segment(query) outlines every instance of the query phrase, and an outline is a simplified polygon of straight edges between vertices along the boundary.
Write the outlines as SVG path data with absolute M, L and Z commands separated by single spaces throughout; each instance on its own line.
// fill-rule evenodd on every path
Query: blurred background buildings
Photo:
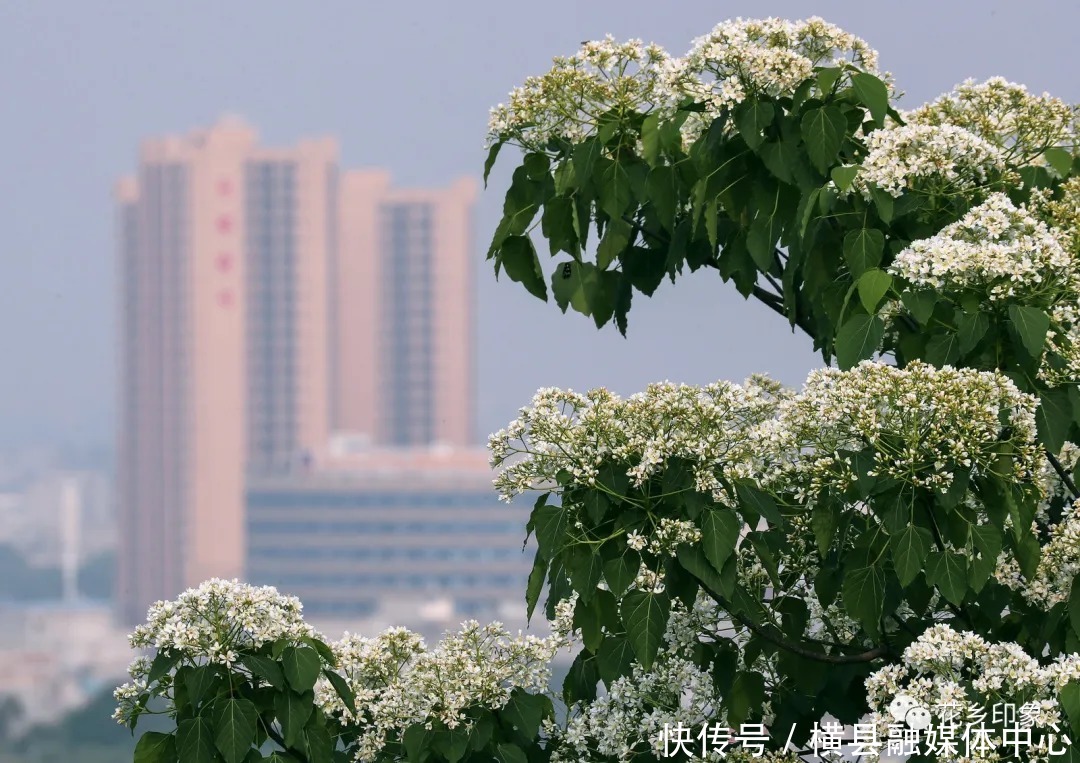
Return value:
M 115 487 L 106 468 L 77 471 L 14 465 L 0 469 L 0 542 L 19 550 L 18 564 L 42 569 L 51 599 L 0 604 L 0 694 L 18 699 L 23 728 L 75 707 L 115 684 L 132 656 L 124 635 L 155 600 L 169 599 L 211 577 L 238 578 L 300 596 L 309 620 L 327 633 L 374 632 L 395 624 L 411 627 L 432 640 L 465 618 L 497 619 L 524 627 L 523 591 L 532 559 L 522 546 L 528 509 L 498 503 L 486 451 L 476 445 L 472 214 L 477 184 L 468 177 L 438 189 L 397 189 L 385 169 L 341 171 L 333 138 L 304 139 L 291 148 L 263 148 L 253 127 L 228 115 L 209 128 L 143 141 L 136 172 L 115 184 L 120 364 Z
M 459 514 L 440 510 L 469 505 L 471 512 L 496 512 L 485 456 L 465 449 L 474 447 L 474 340 L 470 217 L 476 189 L 468 178 L 438 190 L 396 190 L 385 171 L 339 172 L 335 141 L 315 138 L 288 149 L 260 148 L 254 129 L 228 116 L 209 129 L 144 142 L 137 173 L 117 184 L 120 256 L 121 390 L 117 479 L 120 535 L 117 594 L 126 622 L 141 622 L 148 605 L 212 577 L 278 580 L 289 593 L 318 590 L 327 613 L 373 613 L 380 599 L 432 589 L 446 595 L 469 587 L 439 581 L 440 567 L 431 567 L 423 585 L 398 572 L 417 561 L 392 546 L 444 537 Z M 385 547 L 363 575 L 344 565 L 341 549 L 309 548 L 302 564 L 284 548 L 291 533 L 316 544 L 323 535 L 353 544 L 353 565 L 375 546 Z M 489 596 L 521 598 L 520 563 Z M 360 450 L 356 466 L 335 455 L 330 436 Z M 324 469 L 353 483 L 326 500 Z M 521 524 L 493 540 L 520 551 Z M 418 492 L 432 466 L 447 478 Z M 479 547 L 463 546 L 457 561 L 479 561 Z M 260 519 L 245 520 L 245 484 L 255 480 L 246 500 Z M 358 521 L 355 512 L 381 522 Z M 248 555 L 250 541 L 264 543 Z M 443 457 L 424 459 L 432 448 Z

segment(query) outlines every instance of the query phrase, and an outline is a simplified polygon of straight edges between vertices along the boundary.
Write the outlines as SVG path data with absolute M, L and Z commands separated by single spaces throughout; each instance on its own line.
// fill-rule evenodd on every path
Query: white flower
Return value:
M 506 705 L 514 688 L 536 693 L 546 691 L 550 677 L 549 662 L 566 643 L 565 634 L 557 633 L 544 639 L 533 636 L 511 636 L 499 622 L 484 626 L 469 620 L 456 632 L 449 633 L 433 648 L 428 650 L 420 636 L 403 628 L 393 628 L 371 639 L 348 634 L 332 645 L 342 675 L 355 695 L 356 714 L 348 710 L 328 680 L 322 679 L 316 687 L 316 702 L 328 716 L 337 717 L 342 725 L 357 724 L 360 734 L 356 744 L 356 761 L 366 761 L 377 757 L 391 735 L 399 736 L 412 724 L 436 719 L 453 729 L 467 722 L 465 710 L 471 707 L 499 709 Z
M 923 192 L 965 193 L 982 186 L 994 175 L 1005 170 L 1004 154 L 998 147 L 966 129 L 951 124 L 937 125 L 908 124 L 873 131 L 866 140 L 867 153 L 849 191 L 855 190 L 870 199 L 872 185 L 897 198 L 908 189 Z
M 912 124 L 933 125 L 954 125 L 963 128 L 1000 147 L 1011 162 L 1025 163 L 1038 159 L 1048 147 L 1063 145 L 1070 148 L 1077 146 L 1078 108 L 1048 94 L 1033 95 L 1022 85 L 1009 82 L 999 76 L 978 84 L 971 78 L 934 101 L 903 115 L 905 121 Z
M 609 36 L 603 40 L 588 42 L 573 56 L 555 58 L 553 68 L 543 76 L 527 78 L 524 84 L 511 92 L 507 104 L 500 104 L 492 109 L 489 124 L 488 145 L 501 141 L 510 141 L 531 150 L 543 151 L 552 139 L 575 143 L 597 132 L 601 115 L 626 119 L 639 112 L 646 112 L 667 99 L 659 84 L 659 69 L 669 57 L 660 47 L 637 40 L 619 43 Z

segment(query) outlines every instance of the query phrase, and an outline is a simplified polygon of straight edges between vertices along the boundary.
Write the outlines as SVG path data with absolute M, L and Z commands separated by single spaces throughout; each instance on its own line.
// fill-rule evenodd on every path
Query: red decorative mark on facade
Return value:
M 222 215 L 217 218 L 216 226 L 219 233 L 227 233 L 231 231 L 233 223 L 231 217 L 227 215 Z
M 217 300 L 219 305 L 224 308 L 231 308 L 233 305 L 235 300 L 233 292 L 231 289 L 223 289 L 218 291 Z
M 227 273 L 231 271 L 233 266 L 233 258 L 231 254 L 227 253 L 219 253 L 215 259 L 215 266 L 220 273 Z
M 226 179 L 222 179 L 218 181 L 217 188 L 218 194 L 223 197 L 232 195 L 232 184 L 230 180 Z

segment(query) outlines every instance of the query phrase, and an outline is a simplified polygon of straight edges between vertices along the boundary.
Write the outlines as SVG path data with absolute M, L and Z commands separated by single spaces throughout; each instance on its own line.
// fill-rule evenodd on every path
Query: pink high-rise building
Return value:
M 434 443 L 462 447 L 474 445 L 473 267 L 470 222 L 477 184 L 467 177 L 443 189 L 398 189 L 391 186 L 389 173 L 378 170 L 344 172 L 340 190 L 340 234 L 338 244 L 335 337 L 335 429 L 370 434 L 375 443 L 403 447 L 423 446 Z
M 243 576 L 245 555 L 244 491 L 248 475 L 277 474 L 307 465 L 335 430 L 361 434 L 374 443 L 404 446 L 471 444 L 473 411 L 472 303 L 468 227 L 474 185 L 464 180 L 443 191 L 392 190 L 385 172 L 357 172 L 337 178 L 337 144 L 331 139 L 304 141 L 289 149 L 259 147 L 253 129 L 229 117 L 208 130 L 147 141 L 141 149 L 138 174 L 118 183 L 121 348 L 118 483 L 121 535 L 118 593 L 124 617 L 140 621 L 152 600 L 171 597 L 206 578 Z

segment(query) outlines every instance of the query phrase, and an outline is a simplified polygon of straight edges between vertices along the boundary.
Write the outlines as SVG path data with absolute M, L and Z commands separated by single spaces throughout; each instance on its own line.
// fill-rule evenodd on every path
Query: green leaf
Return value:
M 746 671 L 739 671 L 735 677 L 727 699 L 729 704 L 729 720 L 734 726 L 737 721 L 740 726 L 751 714 L 759 712 L 766 698 L 763 674 Z
M 173 735 L 157 732 L 145 732 L 136 745 L 134 752 L 134 763 L 177 763 L 177 756 L 176 741 Z
M 1069 719 L 1074 732 L 1080 731 L 1080 683 L 1076 680 L 1071 680 L 1061 689 L 1059 697 L 1063 708 L 1064 708 Z
M 891 287 L 892 283 L 892 277 L 880 269 L 874 268 L 864 272 L 858 281 L 858 292 L 862 303 L 868 314 L 875 314 L 882 299 Z
M 1051 147 L 1045 151 L 1043 155 L 1047 162 L 1057 173 L 1060 177 L 1064 178 L 1070 176 L 1073 160 L 1072 154 L 1068 150 L 1058 147 Z
M 272 659 L 252 654 L 242 654 L 239 661 L 251 672 L 253 676 L 263 680 L 275 688 L 280 690 L 285 688 L 284 675 L 280 665 Z
M 944 597 L 953 604 L 959 606 L 965 597 L 968 588 L 967 577 L 967 559 L 959 554 L 951 552 L 932 552 L 926 567 L 926 578 L 928 583 L 937 587 Z
M 333 667 L 337 667 L 337 658 L 332 649 L 324 642 L 320 639 L 312 636 L 300 636 L 301 642 L 315 649 L 318 653 L 324 662 Z
M 876 267 L 880 264 L 884 248 L 884 236 L 881 231 L 871 228 L 864 228 L 851 231 L 844 238 L 843 247 L 844 257 L 853 276 L 858 278 L 867 271 Z
M 675 226 L 679 195 L 678 191 L 679 183 L 677 172 L 675 167 L 665 165 L 652 168 L 646 180 L 646 193 L 658 216 L 661 224 L 667 231 L 673 231 Z
M 824 557 L 834 541 L 840 518 L 839 508 L 833 502 L 818 502 L 813 506 L 811 518 L 811 525 L 816 541 L 819 553 Z
M 552 288 L 557 305 L 565 312 L 567 306 L 572 306 L 576 311 L 593 318 L 598 327 L 611 317 L 614 307 L 615 288 L 620 278 L 620 274 L 616 272 L 601 272 L 590 262 L 566 262 L 560 264 L 552 276 Z
M 185 675 L 184 682 L 190 702 L 194 705 L 200 704 L 204 699 L 208 699 L 212 689 L 220 677 L 216 665 L 193 666 Z
M 827 173 L 841 146 L 846 133 L 847 121 L 843 113 L 835 106 L 830 105 L 808 110 L 801 119 L 801 131 L 809 157 L 820 172 Z
M 1039 308 L 1027 306 L 1009 305 L 1009 311 L 1010 321 L 1031 357 L 1037 359 L 1041 357 L 1046 337 L 1050 324 L 1049 316 Z
M 632 228 L 630 224 L 621 218 L 615 218 L 610 221 L 597 249 L 596 265 L 601 270 L 605 270 L 628 246 L 632 237 Z
M 539 549 L 539 553 L 550 559 L 561 549 L 568 525 L 567 511 L 564 507 L 543 504 L 536 507 L 532 515 Z
M 540 552 L 535 555 L 533 566 L 528 577 L 526 594 L 527 612 L 527 619 L 530 621 L 536 605 L 542 592 L 545 578 L 548 571 L 548 560 Z
M 763 131 L 772 123 L 775 111 L 771 103 L 755 99 L 746 101 L 739 105 L 736 114 L 736 125 L 742 138 L 751 149 L 757 149 L 764 141 Z
M 850 189 L 855 178 L 861 169 L 860 165 L 847 165 L 833 168 L 830 175 L 834 183 L 841 192 L 846 192 Z
M 874 121 L 878 127 L 882 127 L 889 108 L 888 89 L 884 82 L 872 74 L 861 72 L 854 72 L 851 78 L 853 87 L 858 97 L 868 108 Z
M 324 669 L 323 674 L 334 688 L 338 696 L 349 711 L 355 714 L 355 695 L 348 683 L 342 675 L 329 669 Z
M 242 763 L 255 740 L 256 729 L 259 716 L 254 704 L 245 699 L 227 698 L 215 703 L 215 745 L 227 763 Z M 313 703 L 313 694 L 310 701 Z
M 706 557 L 717 571 L 722 570 L 725 562 L 735 549 L 743 526 L 742 520 L 732 510 L 710 510 L 705 513 L 701 523 L 702 539 L 702 546 Z
M 500 140 L 494 143 L 489 149 L 488 154 L 484 163 L 483 182 L 486 189 L 488 181 L 490 172 L 494 165 L 500 150 L 504 142 Z
M 893 219 L 895 203 L 895 198 L 890 194 L 884 190 L 876 186 L 870 186 L 870 192 L 879 216 L 884 223 L 889 224 Z
M 546 154 L 533 152 L 525 155 L 523 162 L 523 166 L 529 178 L 534 181 L 541 181 L 547 178 L 550 173 L 550 160 Z
M 159 679 L 168 673 L 177 665 L 182 655 L 178 652 L 174 653 L 169 651 L 159 651 L 155 656 L 150 668 L 147 678 L 147 685 L 151 685 Z
M 563 251 L 577 258 L 579 249 L 575 218 L 576 212 L 574 199 L 567 196 L 554 196 L 545 203 L 541 221 L 541 233 L 548 241 L 551 256 Z M 546 293 L 537 259 L 536 264 L 536 274 L 540 281 L 539 290 Z M 505 252 L 506 242 L 503 246 L 503 257 L 505 266 Z M 518 280 L 512 273 L 512 280 Z
M 503 717 L 511 723 L 529 739 L 535 738 L 539 731 L 543 719 L 553 714 L 551 700 L 543 695 L 531 694 L 520 688 L 516 688 L 512 691 L 510 699 L 501 712 Z
M 434 732 L 426 728 L 424 722 L 411 724 L 402 735 L 402 741 L 405 748 L 407 757 L 410 763 L 421 763 L 431 755 L 430 743 L 434 736 Z
M 954 363 L 960 355 L 958 335 L 953 333 L 943 333 L 932 338 L 926 345 L 926 361 L 935 366 L 942 366 Z
M 759 489 L 751 483 L 741 480 L 736 482 L 735 486 L 741 505 L 748 508 L 755 514 L 764 518 L 774 527 L 784 526 L 784 519 L 772 496 L 766 492 Z
M 516 745 L 508 743 L 502 743 L 497 746 L 495 755 L 498 763 L 528 763 L 528 760 L 524 752 Z
M 640 555 L 631 549 L 626 549 L 624 552 L 606 561 L 603 566 L 604 579 L 607 583 L 610 591 L 617 596 L 621 596 L 635 579 L 640 569 Z
M 848 370 L 864 359 L 871 358 L 880 346 L 884 333 L 884 323 L 878 316 L 856 315 L 850 318 L 841 328 L 837 334 L 835 343 L 837 360 L 841 369 Z
M 600 172 L 600 185 L 598 189 L 599 200 L 601 209 L 611 218 L 618 218 L 627 213 L 633 200 L 631 178 L 625 164 L 619 160 L 607 160 L 601 159 L 597 161 L 602 168 Z
M 817 81 L 818 87 L 822 94 L 827 94 L 831 92 L 836 82 L 844 70 L 839 67 L 823 67 L 818 70 L 817 77 Z
M 568 553 L 564 555 L 564 564 L 574 587 L 583 601 L 590 601 L 602 576 L 602 563 L 599 554 L 594 552 L 592 546 L 587 544 L 579 544 L 570 548 Z
M 176 746 L 180 763 L 216 763 L 219 759 L 213 740 L 213 730 L 209 719 L 205 717 L 197 717 L 183 721 L 178 724 L 176 735 Z
M 779 182 L 770 187 L 763 184 L 756 186 L 753 195 L 756 214 L 747 232 L 746 246 L 758 269 L 765 273 L 773 269 L 776 259 L 776 246 L 783 234 L 788 221 L 797 207 L 798 196 L 790 186 Z
M 679 545 L 677 552 L 677 559 L 684 569 L 700 581 L 703 586 L 709 591 L 727 598 L 731 596 L 734 582 L 732 576 L 724 574 L 734 571 L 734 556 L 729 556 L 725 566 L 718 572 L 708 560 L 700 546 L 696 545 Z
M 989 320 L 981 310 L 973 313 L 962 313 L 957 322 L 957 334 L 959 341 L 959 349 L 961 353 L 965 354 L 971 351 L 976 346 L 986 333 L 989 326 Z
M 335 743 L 326 727 L 324 722 L 316 724 L 323 716 L 314 714 L 303 734 L 302 747 L 309 763 L 330 763 Z
M 761 160 L 775 177 L 787 183 L 794 183 L 795 179 L 792 170 L 797 161 L 797 150 L 793 142 L 787 138 L 781 141 L 763 143 L 758 150 Z
M 643 157 L 649 165 L 655 165 L 659 161 L 661 145 L 659 127 L 659 123 L 660 117 L 657 111 L 645 117 L 642 123 L 641 132 L 641 138 L 643 147 L 642 154 Z
M 891 553 L 895 568 L 901 585 L 905 587 L 913 581 L 922 570 L 931 546 L 932 538 L 929 531 L 924 528 L 909 525 L 898 534 L 893 536 L 890 541 Z
M 285 736 L 285 744 L 291 747 L 295 747 L 300 738 L 300 734 L 308 722 L 314 709 L 315 695 L 310 692 L 299 694 L 289 691 L 274 694 L 273 703 L 274 712 L 281 726 L 282 732 Z
M 469 732 L 462 724 L 454 728 L 443 728 L 435 733 L 433 747 L 436 752 L 441 754 L 448 763 L 456 763 L 463 758 L 468 748 L 469 738 Z
M 507 236 L 524 234 L 538 211 L 543 200 L 544 190 L 543 184 L 530 179 L 528 171 L 523 164 L 514 171 L 511 184 L 506 194 L 503 207 L 503 215 L 492 241 L 488 254 L 489 258 L 493 256 Z
M 1069 617 L 1071 626 L 1075 634 L 1080 635 L 1080 581 L 1078 576 L 1073 579 L 1068 606 Z
M 297 758 L 288 753 L 279 751 L 273 751 L 268 758 L 265 759 L 266 763 L 298 763 Z
M 622 263 L 624 273 L 630 280 L 635 289 L 648 296 L 652 296 L 663 279 L 666 272 L 666 260 L 662 251 L 635 246 L 624 252 Z
M 603 637 L 603 627 L 613 628 L 618 624 L 617 604 L 614 596 L 609 591 L 597 590 L 590 600 L 579 598 L 575 606 L 573 621 L 573 626 L 582 632 L 582 642 L 587 650 L 594 653 L 599 647 Z
M 288 647 L 282 653 L 281 660 L 286 680 L 290 687 L 296 691 L 302 693 L 312 689 L 319 677 L 322 666 L 322 660 L 314 649 L 307 647 Z
M 669 616 L 670 604 L 666 596 L 635 590 L 626 594 L 622 601 L 621 611 L 622 619 L 627 631 L 627 637 L 637 659 L 647 671 L 651 668 L 661 645 Z
M 844 609 L 854 618 L 861 623 L 865 629 L 875 636 L 878 632 L 878 624 L 883 610 L 885 587 L 884 573 L 877 566 L 867 566 L 849 571 L 844 578 L 842 588 Z
M 508 236 L 501 245 L 499 259 L 511 280 L 523 284 L 529 293 L 544 301 L 547 301 L 547 291 L 538 257 L 532 242 L 528 236 Z
M 608 687 L 621 676 L 631 675 L 634 662 L 633 649 L 627 637 L 606 635 L 603 640 L 597 654 L 597 664 L 599 672 L 601 678 Z
M 901 299 L 905 306 L 919 323 L 925 325 L 933 314 L 937 301 L 937 294 L 932 291 L 908 291 L 901 294 Z

